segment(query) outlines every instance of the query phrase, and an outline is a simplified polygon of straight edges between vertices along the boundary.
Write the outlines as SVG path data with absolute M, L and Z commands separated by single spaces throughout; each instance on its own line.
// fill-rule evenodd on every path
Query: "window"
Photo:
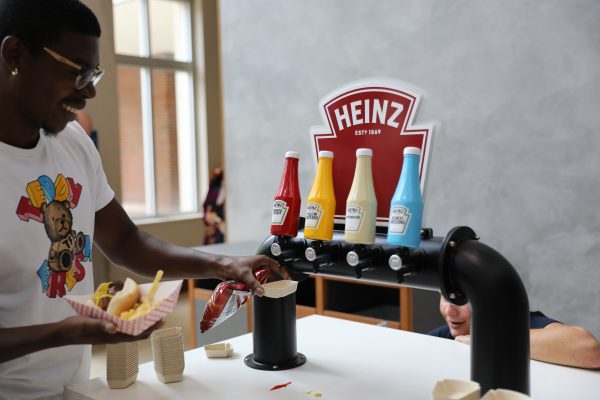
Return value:
M 197 141 L 194 117 L 194 60 L 192 55 L 191 0 L 113 0 L 114 35 L 117 64 L 117 79 L 119 102 L 120 158 L 121 162 L 122 204 L 128 214 L 134 218 L 170 216 L 198 211 Z

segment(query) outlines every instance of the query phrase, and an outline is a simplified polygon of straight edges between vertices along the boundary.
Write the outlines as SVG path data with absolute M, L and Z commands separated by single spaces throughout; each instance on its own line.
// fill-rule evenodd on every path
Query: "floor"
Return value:
M 165 324 L 163 328 L 178 326 L 182 327 L 184 338 L 184 350 L 190 350 L 188 341 L 186 337 L 188 334 L 190 326 L 189 315 L 189 308 L 187 292 L 182 292 L 179 296 L 178 302 L 174 311 L 164 319 Z M 92 357 L 90 378 L 105 376 L 106 372 L 106 345 L 94 345 L 92 349 Z M 139 353 L 139 362 L 140 364 L 152 361 L 152 352 L 149 338 L 138 343 Z

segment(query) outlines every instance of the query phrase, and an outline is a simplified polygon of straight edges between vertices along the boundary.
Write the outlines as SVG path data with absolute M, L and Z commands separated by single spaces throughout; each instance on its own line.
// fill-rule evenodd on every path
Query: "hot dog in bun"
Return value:
M 141 316 L 153 310 L 158 305 L 154 301 L 154 295 L 158 288 L 159 282 L 163 275 L 163 271 L 159 270 L 156 275 L 152 284 L 145 296 L 141 297 L 141 292 L 136 282 L 128 277 L 123 284 L 119 281 L 102 283 L 87 302 L 88 305 L 101 309 L 109 314 L 119 317 L 125 320 L 130 320 Z
M 135 304 L 139 302 L 140 298 L 140 291 L 136 282 L 129 278 L 127 278 L 123 284 L 121 281 L 108 282 L 101 284 L 92 296 L 89 302 L 112 315 L 119 316 L 124 312 L 134 308 Z

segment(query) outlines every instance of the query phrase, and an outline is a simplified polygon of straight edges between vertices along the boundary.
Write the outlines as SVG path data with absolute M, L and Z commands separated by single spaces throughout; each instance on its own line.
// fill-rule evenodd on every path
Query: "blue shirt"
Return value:
M 543 328 L 552 323 L 559 322 L 550 318 L 549 318 L 539 311 L 530 312 L 530 329 L 539 329 Z M 451 335 L 449 327 L 447 325 L 443 325 L 430 331 L 428 335 L 454 340 L 454 337 Z

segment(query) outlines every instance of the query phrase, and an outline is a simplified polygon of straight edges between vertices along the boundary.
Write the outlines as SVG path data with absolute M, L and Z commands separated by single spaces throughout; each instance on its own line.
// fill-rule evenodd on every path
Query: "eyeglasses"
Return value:
M 61 55 L 43 46 L 44 51 L 57 61 L 64 64 L 76 69 L 79 70 L 79 73 L 75 79 L 74 85 L 77 90 L 81 90 L 88 86 L 91 82 L 95 87 L 106 71 L 98 67 L 94 68 L 84 67 L 80 65 L 75 63 Z

